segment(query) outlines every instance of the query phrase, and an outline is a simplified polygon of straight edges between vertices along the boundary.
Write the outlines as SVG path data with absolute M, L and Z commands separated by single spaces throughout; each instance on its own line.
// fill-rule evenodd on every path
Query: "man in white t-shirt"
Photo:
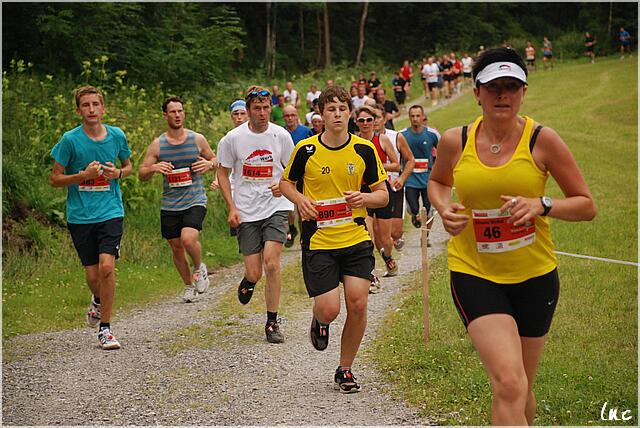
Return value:
M 366 101 L 370 99 L 366 94 L 366 86 L 363 84 L 359 84 L 358 89 L 357 96 L 353 97 L 352 98 L 352 102 L 354 111 L 358 109 L 360 107 L 364 105 L 365 105 Z
M 317 99 L 321 95 L 321 91 L 318 90 L 316 85 L 315 84 L 311 84 L 310 88 L 310 92 L 307 93 L 306 98 L 307 105 L 309 109 L 313 109 L 313 101 Z
M 427 63 L 424 67 L 424 71 L 427 76 L 427 84 L 429 89 L 431 93 L 432 105 L 436 105 L 438 102 L 438 97 L 439 93 L 438 86 L 438 76 L 440 72 L 438 65 L 434 61 L 433 57 L 428 57 Z
M 218 146 L 219 167 L 218 176 L 221 191 L 229 211 L 229 226 L 238 228 L 238 240 L 240 251 L 244 255 L 245 274 L 238 288 L 238 299 L 244 305 L 250 301 L 256 284 L 262 276 L 263 264 L 266 276 L 265 297 L 267 311 L 266 336 L 269 343 L 282 343 L 284 339 L 277 316 L 281 289 L 280 258 L 283 245 L 287 238 L 288 224 L 288 212 L 294 210 L 294 205 L 281 195 L 279 181 L 294 149 L 293 139 L 287 130 L 270 122 L 271 110 L 271 93 L 260 86 L 253 86 L 247 92 L 245 99 L 249 120 L 227 133 Z M 230 172 L 233 178 L 234 191 L 232 196 L 229 177 Z
M 463 81 L 465 87 L 472 83 L 472 73 L 473 59 L 465 51 L 461 60 L 463 68 L 462 67 L 463 77 Z
M 293 105 L 297 110 L 300 106 L 301 101 L 297 91 L 293 88 L 292 83 L 293 82 L 290 81 L 286 82 L 286 88 L 283 94 L 286 100 L 288 97 L 290 100 L 290 104 Z

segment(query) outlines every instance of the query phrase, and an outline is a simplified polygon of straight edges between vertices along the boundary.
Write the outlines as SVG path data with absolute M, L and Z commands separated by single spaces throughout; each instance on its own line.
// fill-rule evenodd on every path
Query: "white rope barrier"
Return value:
M 611 263 L 621 264 L 634 266 L 638 267 L 640 264 L 636 262 L 632 262 L 599 257 L 584 255 L 569 253 L 558 251 L 554 251 L 554 253 L 567 256 L 591 260 L 601 261 Z

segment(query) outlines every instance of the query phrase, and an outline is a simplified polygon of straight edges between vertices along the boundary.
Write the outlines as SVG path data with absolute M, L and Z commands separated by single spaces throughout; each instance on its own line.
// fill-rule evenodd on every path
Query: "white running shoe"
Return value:
M 187 285 L 184 290 L 182 298 L 185 303 L 189 303 L 195 301 L 197 297 L 197 293 L 196 288 L 194 285 Z
M 371 282 L 369 290 L 369 294 L 377 294 L 380 292 L 381 288 L 381 283 L 379 279 L 376 275 L 373 275 L 373 279 Z
M 100 330 L 97 335 L 97 337 L 103 350 L 111 350 L 118 349 L 121 347 L 119 343 L 115 338 L 110 330 L 106 328 Z
M 405 243 L 404 239 L 402 238 L 398 238 L 398 239 L 394 241 L 394 248 L 398 251 L 399 251 L 404 247 Z
M 100 321 L 101 313 L 101 309 L 99 304 L 94 303 L 93 298 L 87 311 L 86 318 L 87 324 L 91 327 L 96 327 Z
M 207 291 L 210 285 L 210 281 L 208 277 L 207 266 L 203 263 L 201 263 L 198 269 L 194 269 L 192 277 L 197 292 L 201 294 Z

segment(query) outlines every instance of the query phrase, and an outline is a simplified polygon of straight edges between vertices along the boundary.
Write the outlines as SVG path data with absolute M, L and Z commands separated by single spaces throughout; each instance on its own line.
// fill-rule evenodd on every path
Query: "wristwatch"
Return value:
M 552 199 L 547 196 L 542 196 L 541 198 L 540 196 L 540 201 L 544 209 L 542 214 L 540 215 L 543 216 L 547 216 L 553 205 Z

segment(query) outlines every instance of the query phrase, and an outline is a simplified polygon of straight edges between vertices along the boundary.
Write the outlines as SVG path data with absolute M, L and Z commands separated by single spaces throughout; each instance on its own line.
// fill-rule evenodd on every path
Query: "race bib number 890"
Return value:
M 351 209 L 346 202 L 345 198 L 337 198 L 335 199 L 330 199 L 317 201 L 316 209 L 318 213 L 316 219 L 317 227 L 321 228 L 334 226 L 351 222 L 352 220 L 352 213 Z

